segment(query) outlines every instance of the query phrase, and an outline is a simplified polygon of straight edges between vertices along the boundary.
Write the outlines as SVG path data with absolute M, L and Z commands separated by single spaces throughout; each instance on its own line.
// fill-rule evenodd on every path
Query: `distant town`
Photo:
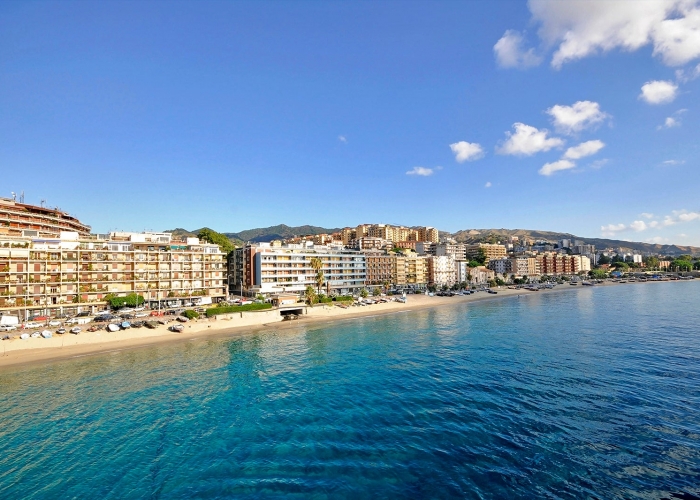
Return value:
M 700 261 L 687 254 L 667 259 L 664 255 L 629 253 L 620 248 L 598 249 L 582 240 L 564 239 L 555 242 L 510 235 L 506 241 L 461 243 L 443 235 L 434 227 L 409 227 L 385 224 L 363 224 L 328 234 L 298 236 L 266 242 L 245 243 L 236 247 L 224 235 L 207 229 L 192 237 L 177 238 L 168 232 L 117 232 L 94 234 L 89 226 L 61 210 L 22 203 L 10 198 L 0 198 L 0 313 L 25 317 L 38 314 L 74 314 L 81 311 L 94 313 L 115 298 L 137 297 L 153 309 L 219 303 L 233 295 L 254 296 L 267 300 L 284 295 L 297 297 L 346 295 L 393 290 L 416 292 L 521 284 L 552 279 L 602 278 L 612 273 L 669 271 L 686 272 L 700 269 Z

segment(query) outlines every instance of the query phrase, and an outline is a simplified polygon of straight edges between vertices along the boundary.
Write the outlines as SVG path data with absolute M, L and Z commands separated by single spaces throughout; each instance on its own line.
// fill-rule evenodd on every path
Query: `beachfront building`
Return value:
M 537 266 L 540 273 L 544 275 L 572 275 L 581 272 L 586 272 L 591 270 L 589 257 L 578 255 L 566 255 L 550 252 L 539 254 L 536 255 Z
M 365 252 L 366 260 L 366 283 L 369 285 L 380 285 L 393 283 L 393 262 L 395 259 L 395 255 L 390 255 L 384 252 L 378 251 Z
M 496 275 L 501 275 L 508 274 L 512 273 L 512 263 L 511 259 L 503 257 L 504 258 L 492 259 L 488 262 L 487 267 L 496 273 Z
M 516 256 L 510 258 L 510 270 L 509 272 L 517 277 L 526 277 L 539 275 L 539 272 L 536 258 L 531 256 Z
M 392 254 L 392 284 L 401 287 L 407 286 L 414 289 L 424 289 L 427 285 L 429 280 L 428 275 L 428 257 L 418 255 L 414 252 L 407 250 L 405 251 Z
M 366 255 L 358 251 L 346 249 L 339 245 L 314 245 L 309 242 L 301 245 L 283 244 L 274 247 L 268 243 L 249 244 L 235 251 L 229 268 L 231 289 L 232 293 L 242 290 L 244 294 L 253 295 L 261 294 L 265 296 L 283 293 L 295 293 L 301 296 L 309 285 L 317 289 L 316 272 L 312 266 L 312 258 L 320 259 L 324 279 L 321 290 L 328 295 L 353 293 L 366 285 Z
M 17 203 L 14 199 L 0 198 L 0 236 L 6 236 L 32 238 L 58 238 L 61 232 L 74 232 L 83 237 L 89 236 L 91 228 L 81 222 L 76 218 L 57 208 L 53 209 L 45 207 L 21 203 Z
M 189 304 L 218 302 L 226 296 L 224 255 L 217 245 L 200 242 L 196 237 L 174 242 L 169 233 L 137 233 L 115 232 L 85 237 L 75 232 L 61 232 L 58 238 L 16 238 L 0 236 L 0 312 L 25 318 L 35 314 L 55 315 L 103 309 L 107 295 L 125 296 L 132 293 L 140 294 L 154 308 Z
M 482 285 L 487 284 L 491 281 L 495 280 L 495 273 L 491 270 L 484 266 L 478 266 L 469 268 L 469 273 L 471 277 L 470 284 L 478 285 Z
M 469 283 L 470 279 L 470 269 L 468 265 L 469 262 L 465 260 L 455 260 L 455 278 L 456 282 L 460 284 L 465 283 Z
M 456 280 L 455 260 L 450 256 L 442 255 L 444 256 L 429 256 L 427 260 L 428 262 L 428 279 L 429 283 L 438 286 L 451 286 L 455 284 Z
M 484 243 L 477 243 L 479 244 L 467 245 L 465 249 L 466 257 L 469 259 L 477 258 L 482 251 L 486 258 L 486 263 L 493 259 L 498 259 L 506 256 L 507 253 L 505 245 Z

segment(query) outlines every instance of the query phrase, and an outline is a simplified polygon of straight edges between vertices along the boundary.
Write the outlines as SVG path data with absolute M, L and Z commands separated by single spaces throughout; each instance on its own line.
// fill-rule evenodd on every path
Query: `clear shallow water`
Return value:
M 243 338 L 192 341 L 0 372 L 0 498 L 364 498 L 670 498 L 681 493 L 700 494 L 700 281 L 589 289 L 434 309 L 260 333 Z

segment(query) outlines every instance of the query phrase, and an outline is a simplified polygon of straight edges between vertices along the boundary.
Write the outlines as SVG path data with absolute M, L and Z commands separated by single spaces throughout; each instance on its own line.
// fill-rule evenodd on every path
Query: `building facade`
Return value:
M 58 209 L 53 209 L 21 203 L 17 203 L 14 199 L 0 198 L 0 236 L 7 236 L 31 238 L 59 238 L 61 232 L 74 232 L 83 237 L 89 236 L 91 228 L 81 222 L 76 218 Z
M 26 317 L 36 314 L 54 315 L 103 309 L 107 295 L 125 296 L 132 293 L 140 294 L 153 307 L 164 307 L 206 301 L 217 302 L 226 297 L 226 258 L 217 245 L 202 243 L 196 238 L 188 238 L 183 241 L 172 241 L 170 233 L 134 233 L 114 232 L 109 234 L 84 237 L 74 232 L 62 232 L 59 238 L 12 238 L 0 236 L 0 312 Z
M 467 245 L 465 249 L 467 259 L 476 259 L 483 250 L 487 262 L 493 259 L 498 259 L 506 256 L 507 254 L 505 245 L 482 243 L 477 243 L 479 244 Z

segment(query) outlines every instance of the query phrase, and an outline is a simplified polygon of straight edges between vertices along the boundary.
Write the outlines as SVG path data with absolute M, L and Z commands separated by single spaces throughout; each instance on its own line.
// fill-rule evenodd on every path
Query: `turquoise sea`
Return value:
M 239 338 L 202 339 L 0 371 L 0 499 L 316 498 L 692 498 L 700 495 L 700 285 L 699 280 L 572 290 L 556 294 L 537 294 L 352 320 L 265 330 Z

